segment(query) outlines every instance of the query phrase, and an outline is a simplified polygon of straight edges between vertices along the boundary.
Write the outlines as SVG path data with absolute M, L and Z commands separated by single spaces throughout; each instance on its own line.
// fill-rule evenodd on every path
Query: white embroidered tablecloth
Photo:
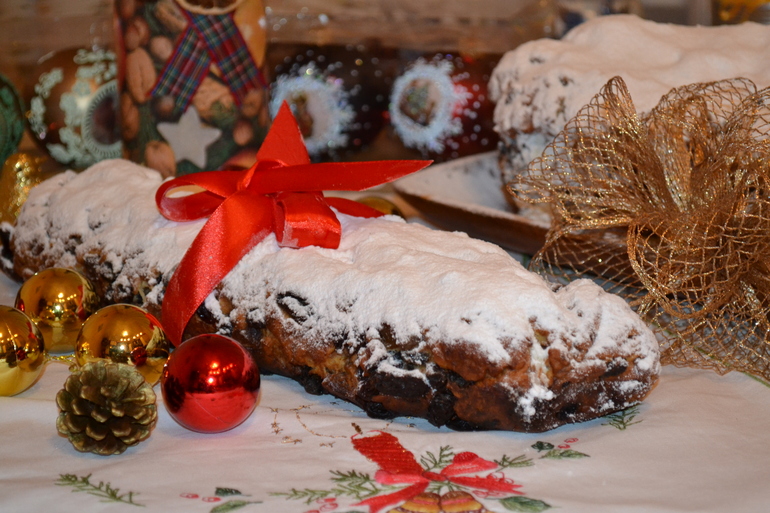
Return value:
M 245 423 L 226 433 L 206 435 L 187 431 L 169 417 L 159 396 L 159 422 L 149 439 L 121 455 L 107 457 L 78 453 L 56 430 L 57 407 L 53 399 L 68 375 L 67 365 L 51 361 L 36 384 L 16 397 L 0 397 L 0 512 L 107 512 L 111 511 L 303 513 L 388 511 L 404 503 L 404 489 L 436 492 L 439 497 L 433 511 L 456 511 L 448 501 L 450 490 L 464 490 L 474 498 L 466 503 L 497 513 L 512 511 L 605 512 L 770 512 L 770 387 L 738 372 L 721 377 L 713 372 L 665 367 L 658 385 L 643 404 L 619 414 L 538 434 L 503 432 L 458 432 L 436 428 L 421 419 L 374 420 L 365 416 L 359 409 L 328 396 L 310 396 L 295 382 L 276 376 L 263 376 L 260 404 Z M 405 462 L 417 462 L 426 473 L 413 474 L 409 483 L 387 485 L 377 480 L 378 464 L 353 446 L 355 438 L 378 437 L 404 449 L 399 453 Z M 12 304 L 16 285 L 0 277 L 0 304 Z M 489 492 L 474 477 L 505 484 L 517 492 Z M 466 474 L 457 469 L 460 461 L 483 462 Z

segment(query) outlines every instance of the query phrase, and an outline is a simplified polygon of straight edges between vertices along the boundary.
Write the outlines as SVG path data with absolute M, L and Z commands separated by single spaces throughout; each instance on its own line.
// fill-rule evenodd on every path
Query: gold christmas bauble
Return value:
M 0 306 L 0 396 L 9 396 L 17 394 L 29 388 L 36 380 L 43 370 L 46 358 L 44 340 L 39 330 L 35 324 L 26 314 L 15 308 L 7 306 Z
M 40 152 L 23 151 L 12 154 L 6 159 L 0 172 L 0 221 L 14 223 L 22 207 L 28 196 L 30 189 L 44 180 L 54 175 L 57 171 L 55 162 Z
M 163 329 L 155 317 L 141 308 L 130 304 L 116 304 L 102 308 L 86 320 L 81 329 L 77 339 L 75 354 L 76 361 L 80 367 L 91 361 L 108 360 L 112 362 L 133 365 L 152 386 L 158 381 L 170 352 L 170 343 Z
M 62 268 L 49 268 L 35 274 L 24 282 L 17 293 L 15 307 L 25 313 L 36 323 L 44 338 L 46 350 L 51 353 L 72 352 L 83 322 L 99 308 L 99 299 L 91 283 L 82 275 L 74 270 Z

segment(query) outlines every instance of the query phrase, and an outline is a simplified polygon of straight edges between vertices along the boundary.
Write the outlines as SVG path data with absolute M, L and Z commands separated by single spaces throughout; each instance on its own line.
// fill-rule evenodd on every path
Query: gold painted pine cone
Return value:
M 60 412 L 56 422 L 59 433 L 67 437 L 78 451 L 107 455 L 118 454 L 148 438 L 157 421 L 156 396 L 151 386 L 133 366 L 101 360 L 91 362 L 76 370 L 67 379 L 63 388 L 58 393 L 56 399 Z

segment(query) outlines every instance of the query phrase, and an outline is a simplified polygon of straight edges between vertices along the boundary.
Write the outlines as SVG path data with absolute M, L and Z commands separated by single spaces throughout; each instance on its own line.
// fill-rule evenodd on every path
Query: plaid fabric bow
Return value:
M 265 88 L 267 84 L 257 65 L 254 61 L 239 30 L 234 21 L 232 13 L 217 15 L 206 15 L 183 11 L 189 23 L 151 93 L 152 97 L 169 95 L 175 98 L 177 106 L 184 111 L 207 73 L 212 61 L 217 65 L 236 102 L 239 107 L 248 91 L 255 88 Z

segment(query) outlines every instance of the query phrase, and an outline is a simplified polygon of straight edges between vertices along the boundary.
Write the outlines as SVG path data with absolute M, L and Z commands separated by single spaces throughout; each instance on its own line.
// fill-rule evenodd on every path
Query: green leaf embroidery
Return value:
M 525 454 L 511 459 L 507 455 L 503 455 L 500 460 L 493 460 L 502 468 L 519 468 L 524 467 L 533 466 L 534 464 L 531 458 L 526 458 Z
M 552 449 L 547 452 L 540 458 L 555 459 L 575 459 L 580 458 L 589 457 L 589 455 L 570 449 Z
M 332 481 L 339 484 L 331 491 L 341 495 L 353 496 L 360 500 L 376 495 L 383 490 L 374 479 L 365 473 L 360 473 L 354 470 L 348 472 L 332 471 Z
M 421 457 L 420 462 L 422 466 L 426 471 L 430 471 L 443 468 L 449 465 L 454 457 L 454 452 L 450 446 L 440 446 L 438 457 L 429 451 Z
M 293 488 L 290 492 L 275 492 L 270 494 L 274 496 L 282 496 L 289 500 L 303 500 L 306 504 L 322 499 L 341 495 L 354 497 L 357 500 L 361 500 L 386 492 L 399 489 L 399 486 L 384 486 L 380 485 L 366 473 L 363 473 L 352 470 L 347 472 L 335 471 L 331 471 L 332 479 L 337 485 L 332 490 L 322 490 L 310 489 L 298 490 Z
M 222 497 L 239 495 L 243 495 L 240 491 L 236 489 L 230 488 L 217 487 L 216 490 L 215 495 L 218 497 Z
M 94 485 L 90 481 L 91 474 L 79 478 L 73 474 L 60 474 L 59 478 L 55 484 L 59 486 L 69 486 L 73 487 L 73 492 L 83 492 L 101 498 L 103 502 L 116 502 L 134 505 L 144 507 L 143 504 L 137 503 L 133 501 L 134 492 L 129 492 L 121 495 L 118 488 L 112 488 L 111 483 L 105 483 L 100 481 L 98 485 Z
M 262 502 L 260 501 L 230 500 L 215 507 L 210 510 L 210 513 L 224 513 L 236 510 L 246 506 L 250 504 L 259 504 Z
M 551 506 L 543 501 L 521 496 L 514 496 L 516 497 L 511 497 L 500 500 L 500 502 L 504 507 L 510 511 L 532 513 L 541 512 L 551 508 Z
M 536 450 L 540 452 L 541 451 L 547 451 L 553 449 L 555 446 L 552 444 L 547 442 L 539 441 L 534 444 L 531 447 Z
M 310 489 L 298 490 L 293 488 L 288 492 L 274 492 L 269 495 L 276 496 L 283 496 L 288 500 L 303 500 L 307 505 L 314 501 L 328 497 L 333 495 L 333 491 L 325 490 L 316 490 Z
M 609 420 L 601 425 L 610 425 L 620 430 L 625 430 L 631 425 L 640 423 L 642 420 L 634 420 L 639 413 L 639 406 L 636 405 L 605 417 Z

